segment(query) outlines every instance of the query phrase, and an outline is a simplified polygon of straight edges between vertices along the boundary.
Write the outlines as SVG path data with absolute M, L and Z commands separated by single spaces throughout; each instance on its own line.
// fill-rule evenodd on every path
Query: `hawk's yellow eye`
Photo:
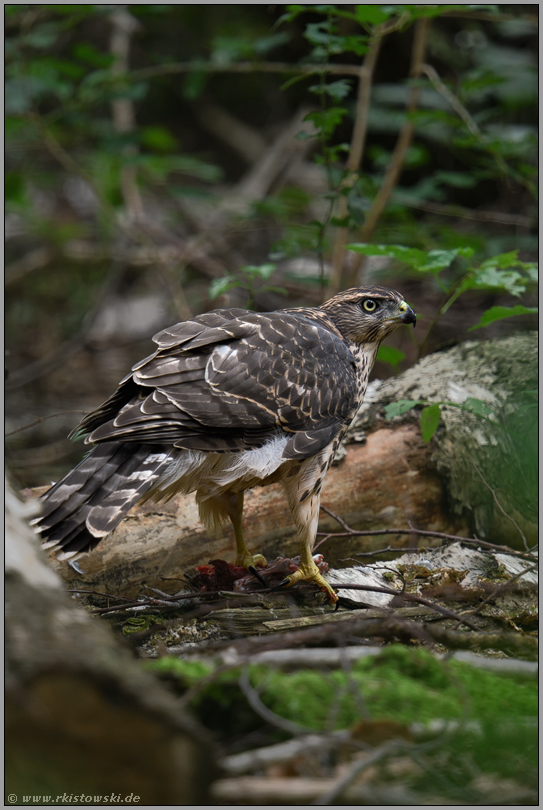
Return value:
M 373 312 L 377 309 L 378 305 L 376 301 L 372 299 L 367 299 L 365 300 L 364 300 L 362 305 L 364 310 L 367 312 L 371 313 Z

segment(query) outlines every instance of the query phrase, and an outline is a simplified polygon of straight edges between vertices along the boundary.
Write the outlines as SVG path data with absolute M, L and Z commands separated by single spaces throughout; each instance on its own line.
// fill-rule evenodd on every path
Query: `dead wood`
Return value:
M 280 778 L 246 777 L 218 780 L 213 787 L 213 796 L 217 802 L 226 804 L 283 805 L 301 805 L 320 804 L 320 800 L 338 787 L 338 780 L 331 778 L 306 778 L 302 777 Z M 419 806 L 430 802 L 402 787 L 376 788 L 364 785 L 348 786 L 343 792 L 341 804 L 398 806 L 405 805 Z M 436 798 L 436 805 L 456 804 L 456 802 Z

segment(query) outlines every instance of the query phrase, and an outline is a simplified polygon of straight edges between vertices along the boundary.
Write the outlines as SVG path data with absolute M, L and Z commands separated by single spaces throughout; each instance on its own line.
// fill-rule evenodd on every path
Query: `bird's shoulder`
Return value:
M 154 335 L 153 340 L 158 346 L 157 353 L 135 365 L 133 372 L 147 363 L 157 355 L 189 353 L 193 355 L 200 350 L 206 355 L 215 345 L 223 343 L 232 345 L 239 341 L 248 347 L 280 347 L 284 355 L 294 354 L 297 358 L 301 352 L 312 351 L 312 357 L 330 355 L 339 356 L 347 362 L 352 362 L 351 348 L 328 315 L 319 308 L 300 307 L 283 309 L 262 313 L 239 309 L 220 309 L 196 316 L 190 320 L 173 325 Z

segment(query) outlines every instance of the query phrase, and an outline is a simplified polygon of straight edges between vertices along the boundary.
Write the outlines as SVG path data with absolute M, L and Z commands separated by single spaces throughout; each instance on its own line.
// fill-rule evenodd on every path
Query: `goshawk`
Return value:
M 401 324 L 416 324 L 416 315 L 396 291 L 370 286 L 345 290 L 317 308 L 290 308 L 262 314 L 240 309 L 221 309 L 203 314 L 159 332 L 153 339 L 159 349 L 135 365 L 108 400 L 82 420 L 72 436 L 95 446 L 80 463 L 44 495 L 42 516 L 35 521 L 46 547 L 58 549 L 64 560 L 91 549 L 115 528 L 129 509 L 143 498 L 166 499 L 177 493 L 195 492 L 202 523 L 212 530 L 230 518 L 235 532 L 238 566 L 265 566 L 263 555 L 249 553 L 242 532 L 243 497 L 247 489 L 278 482 L 284 490 L 301 545 L 301 565 L 283 584 L 289 585 L 301 580 L 313 581 L 336 602 L 335 592 L 318 571 L 311 554 L 316 535 L 322 484 L 339 444 L 361 404 L 380 342 Z

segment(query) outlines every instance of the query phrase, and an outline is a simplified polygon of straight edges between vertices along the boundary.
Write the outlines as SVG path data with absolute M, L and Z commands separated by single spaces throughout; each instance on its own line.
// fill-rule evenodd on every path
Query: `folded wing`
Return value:
M 331 329 L 307 316 L 285 311 L 262 314 L 238 310 L 219 310 L 167 329 L 155 336 L 158 349 L 154 354 L 134 366 L 132 373 L 123 380 L 114 395 L 80 424 L 76 435 L 87 434 L 87 442 L 124 441 L 163 443 L 180 448 L 219 452 L 238 451 L 261 445 L 278 432 L 293 434 L 285 450 L 285 458 L 312 455 L 332 440 L 352 413 L 356 388 L 353 357 L 345 341 Z

